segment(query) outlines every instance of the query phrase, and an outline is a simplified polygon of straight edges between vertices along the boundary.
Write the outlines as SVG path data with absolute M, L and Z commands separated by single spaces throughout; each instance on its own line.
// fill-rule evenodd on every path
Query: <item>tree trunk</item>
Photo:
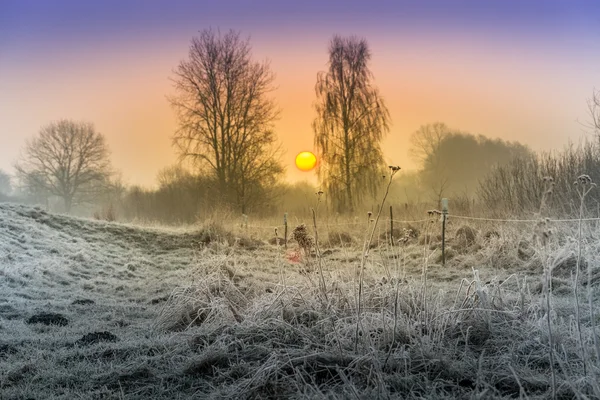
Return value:
M 352 187 L 351 182 L 349 175 L 349 168 L 347 168 L 348 172 L 347 178 L 346 181 L 346 196 L 347 208 L 346 212 L 352 213 L 354 212 L 353 205 Z
M 64 196 L 64 205 L 65 211 L 66 213 L 70 213 L 72 206 L 72 197 L 70 196 Z
M 350 174 L 351 162 L 350 145 L 349 134 L 349 130 L 346 126 L 344 129 L 345 133 L 345 179 L 345 189 L 346 193 L 344 202 L 346 203 L 346 210 L 343 212 L 349 213 L 353 213 L 353 201 L 351 179 Z

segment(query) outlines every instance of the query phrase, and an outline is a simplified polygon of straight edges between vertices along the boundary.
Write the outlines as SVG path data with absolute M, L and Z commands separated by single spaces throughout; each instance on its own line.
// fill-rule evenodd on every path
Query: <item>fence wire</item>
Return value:
M 558 219 L 546 218 L 528 219 L 492 218 L 472 216 L 447 214 L 446 221 L 454 220 L 479 221 L 483 222 L 506 223 L 535 223 L 539 222 L 560 223 L 572 223 L 585 222 L 600 221 L 600 217 L 588 218 L 570 218 Z M 380 226 L 384 222 L 387 226 L 392 222 L 395 224 L 421 224 L 427 222 L 441 221 L 441 214 L 427 218 L 411 220 L 385 219 L 380 219 Z M 331 228 L 365 225 L 365 221 L 350 221 L 344 222 L 331 223 L 327 222 L 318 224 L 318 228 L 326 230 L 331 230 Z M 285 225 L 247 225 L 243 223 L 238 226 L 244 230 L 249 229 L 274 232 L 276 228 L 280 232 L 285 229 Z M 292 229 L 293 224 L 288 224 L 288 229 Z

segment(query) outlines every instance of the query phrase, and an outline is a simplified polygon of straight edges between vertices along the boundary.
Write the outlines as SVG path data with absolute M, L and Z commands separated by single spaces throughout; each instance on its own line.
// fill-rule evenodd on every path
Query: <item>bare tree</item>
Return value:
M 496 166 L 501 166 L 511 163 L 517 157 L 524 157 L 530 154 L 529 148 L 516 142 L 509 142 L 498 139 L 491 139 L 481 135 L 477 136 L 466 133 L 445 134 L 440 143 L 430 147 L 431 152 L 424 161 L 419 172 L 422 185 L 431 189 L 434 196 L 433 199 L 438 205 L 442 197 L 450 195 L 467 197 L 476 191 L 479 186 L 479 182 Z
M 206 30 L 192 39 L 188 59 L 181 62 L 175 71 L 174 85 L 178 95 L 169 99 L 178 116 L 179 128 L 174 136 L 173 143 L 182 158 L 194 160 L 201 170 L 208 169 L 216 179 L 219 191 L 225 201 L 238 207 L 242 213 L 261 200 L 283 170 L 279 160 L 279 148 L 275 147 L 276 138 L 273 131 L 273 124 L 279 115 L 274 102 L 268 95 L 273 89 L 274 76 L 267 63 L 252 62 L 249 40 L 242 40 L 239 33 L 232 31 L 223 36 L 211 30 Z
M 157 179 L 160 189 L 166 189 L 178 186 L 182 182 L 188 182 L 194 180 L 194 175 L 180 164 L 176 164 L 171 166 L 165 167 L 160 170 L 157 175 Z
M 377 88 L 372 85 L 373 75 L 368 67 L 371 56 L 366 40 L 353 37 L 345 38 L 335 35 L 329 44 L 329 70 L 318 74 L 316 88 L 317 102 L 316 106 L 317 116 L 313 123 L 313 128 L 315 135 L 315 145 L 320 152 L 321 162 L 318 168 L 319 178 L 338 212 L 351 212 L 359 203 L 365 194 L 373 193 L 379 185 L 385 166 L 380 142 L 389 129 L 390 116 Z
M 445 192 L 448 188 L 450 184 L 450 180 L 444 165 L 442 152 L 441 151 L 443 142 L 452 134 L 447 125 L 441 122 L 436 122 L 420 126 L 418 130 L 412 133 L 410 137 L 410 146 L 408 152 L 409 156 L 419 165 L 420 171 L 421 183 L 427 186 L 432 190 L 436 203 L 439 204 Z
M 416 131 L 411 134 L 410 141 L 409 156 L 422 168 L 426 161 L 432 162 L 436 161 L 431 159 L 438 153 L 444 139 L 450 135 L 451 133 L 450 129 L 443 122 L 437 122 L 426 125 L 423 125 Z
M 57 196 L 63 199 L 65 212 L 69 212 L 75 202 L 86 200 L 100 189 L 110 176 L 108 149 L 105 142 L 104 136 L 97 132 L 91 123 L 66 120 L 61 120 L 43 127 L 37 136 L 27 142 L 22 156 L 16 167 L 17 173 L 21 183 L 32 192 L 39 193 L 45 193 Z

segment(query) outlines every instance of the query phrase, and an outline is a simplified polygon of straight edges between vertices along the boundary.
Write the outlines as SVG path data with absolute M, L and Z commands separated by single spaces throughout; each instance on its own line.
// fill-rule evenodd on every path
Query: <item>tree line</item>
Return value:
M 103 202 L 105 207 L 118 208 L 120 214 L 127 219 L 155 219 L 170 222 L 191 222 L 198 217 L 225 210 L 233 214 L 266 214 L 292 207 L 303 208 L 298 199 L 307 204 L 314 200 L 310 192 L 316 190 L 305 185 L 290 185 L 283 182 L 282 149 L 278 143 L 275 127 L 280 111 L 273 97 L 275 77 L 268 62 L 254 62 L 249 39 L 244 39 L 239 32 L 231 31 L 224 34 L 208 28 L 192 39 L 187 58 L 179 62 L 171 77 L 175 94 L 167 98 L 177 117 L 177 129 L 172 138 L 172 144 L 181 161 L 179 165 L 163 169 L 158 176 L 158 189 L 149 190 L 138 187 L 124 188 L 110 165 L 108 148 L 104 137 L 91 123 L 83 121 L 59 120 L 42 127 L 37 135 L 26 143 L 21 157 L 15 166 L 20 194 L 48 206 L 51 198 L 60 199 L 63 211 L 70 212 L 74 206 Z M 320 188 L 326 195 L 327 207 L 336 214 L 353 213 L 376 195 L 386 171 L 381 142 L 390 131 L 391 117 L 369 67 L 372 55 L 366 39 L 334 35 L 330 42 L 328 68 L 317 74 L 315 89 L 315 116 L 312 126 L 315 147 L 319 161 L 317 168 Z M 516 166 L 511 160 L 539 160 L 526 146 L 453 130 L 441 122 L 421 126 L 410 138 L 410 155 L 419 167 L 418 172 L 398 181 L 395 187 L 405 189 L 404 201 L 408 202 L 407 182 L 411 181 L 414 201 L 438 203 L 441 197 L 462 194 L 490 202 L 498 191 L 489 185 L 507 185 L 508 168 Z M 588 104 L 592 119 L 591 128 L 598 130 L 600 123 L 600 95 L 595 92 Z M 10 180 L 0 172 L 0 195 L 10 193 Z

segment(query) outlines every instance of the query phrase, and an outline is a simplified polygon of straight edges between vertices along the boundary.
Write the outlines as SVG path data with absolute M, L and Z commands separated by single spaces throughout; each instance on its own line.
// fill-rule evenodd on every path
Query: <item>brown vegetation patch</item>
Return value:
M 568 278 L 576 273 L 577 265 L 577 256 L 572 254 L 567 257 L 563 259 L 556 265 L 552 269 L 552 275 L 557 277 Z M 579 267 L 580 271 L 581 271 L 587 268 L 587 261 L 583 256 L 579 261 Z
M 155 298 L 150 301 L 150 304 L 158 304 L 163 302 L 168 301 L 170 296 L 163 296 Z
M 68 319 L 61 314 L 55 313 L 42 313 L 31 316 L 26 322 L 29 324 L 37 324 L 52 325 L 65 326 L 69 323 Z
M 315 325 L 322 317 L 319 313 L 313 310 L 307 309 L 303 309 L 300 307 L 287 306 L 282 311 L 282 316 L 283 320 L 292 325 L 302 325 L 307 327 L 311 327 Z
M 17 383 L 25 379 L 30 376 L 36 372 L 36 367 L 32 364 L 26 364 L 15 368 L 9 371 L 5 376 L 5 382 L 0 381 L 0 390 L 4 386 L 9 386 Z
M 535 250 L 532 246 L 530 242 L 526 240 L 521 240 L 518 242 L 517 249 L 517 254 L 519 259 L 523 261 L 528 261 L 533 258 L 535 254 Z
M 272 237 L 272 238 L 268 240 L 268 243 L 272 245 L 276 245 L 283 246 L 285 245 L 285 239 L 280 237 Z
M 7 355 L 16 354 L 17 352 L 17 348 L 11 345 L 7 344 L 0 344 L 0 358 L 6 357 Z
M 90 305 L 95 304 L 95 301 L 90 299 L 77 299 L 72 302 L 73 305 Z
M 488 230 L 490 231 L 486 231 L 483 236 L 486 241 L 488 241 L 496 239 L 500 239 L 501 236 L 499 232 L 495 230 Z
M 101 386 L 106 379 L 109 382 L 108 387 L 116 390 L 122 390 L 127 392 L 134 388 L 150 384 L 156 379 L 155 374 L 147 367 L 139 367 L 132 371 L 125 370 L 120 373 L 111 374 L 107 377 L 100 377 L 98 382 Z
M 444 253 L 445 260 L 446 262 L 452 259 L 458 255 L 457 251 L 451 247 L 446 246 Z M 443 260 L 441 248 L 436 254 L 436 256 L 434 262 L 437 264 L 441 264 Z
M 85 335 L 74 343 L 78 345 L 87 346 L 98 343 L 103 342 L 115 342 L 119 339 L 115 335 L 107 331 L 103 331 L 101 332 L 97 332 L 89 333 Z
M 427 234 L 419 236 L 418 244 L 421 245 L 427 245 L 425 244 L 433 245 L 441 242 L 443 237 L 439 234 L 435 234 L 427 233 Z
M 183 372 L 185 375 L 206 376 L 213 376 L 217 369 L 223 369 L 227 368 L 231 365 L 233 354 L 228 353 L 226 349 L 207 349 L 198 357 L 194 360 L 185 368 Z
M 468 247 L 474 244 L 476 239 L 476 231 L 471 227 L 467 225 L 462 225 L 456 232 L 455 237 L 457 244 L 461 247 Z
M 410 224 L 402 224 L 398 227 L 394 227 L 393 232 L 393 238 L 395 242 L 400 241 L 398 240 L 408 241 L 412 239 L 416 239 L 420 237 L 420 230 L 412 225 Z M 379 241 L 388 241 L 392 232 L 389 228 L 387 230 L 379 235 Z
M 481 349 L 492 335 L 490 324 L 486 320 L 483 316 L 477 316 L 479 317 L 472 316 L 452 326 L 449 330 L 449 337 L 458 339 L 458 345 L 464 346 L 466 345 L 473 346 L 476 348 Z
M 314 238 L 308 232 L 308 230 L 305 224 L 301 224 L 294 228 L 292 235 L 292 239 L 298 242 L 298 244 L 304 251 L 306 255 L 311 254 L 311 251 L 315 244 Z
M 235 242 L 238 246 L 247 250 L 251 251 L 255 250 L 264 245 L 264 243 L 260 240 L 243 236 L 239 236 L 235 238 Z
M 355 242 L 354 238 L 350 234 L 346 232 L 336 231 L 330 231 L 328 234 L 328 244 L 333 247 L 338 246 L 345 246 L 354 244 Z

